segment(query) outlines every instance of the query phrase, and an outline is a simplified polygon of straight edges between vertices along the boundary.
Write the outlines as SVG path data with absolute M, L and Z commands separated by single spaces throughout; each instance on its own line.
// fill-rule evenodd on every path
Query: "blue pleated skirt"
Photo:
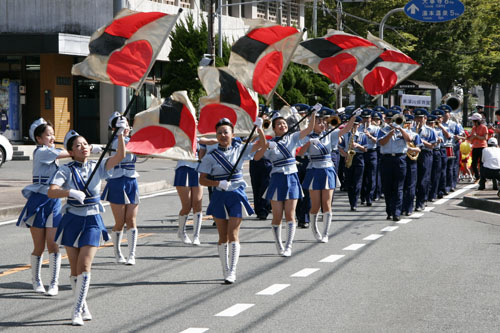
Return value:
M 58 227 L 62 217 L 61 210 L 61 199 L 49 199 L 47 195 L 39 193 L 32 193 L 29 197 L 27 202 L 20 215 L 16 224 L 18 227 L 28 227 L 45 228 Z
M 65 213 L 62 218 L 61 222 L 58 227 L 55 237 L 55 241 L 60 245 L 78 248 L 85 246 L 93 246 L 97 247 L 104 244 L 104 242 L 109 240 L 109 236 L 103 222 L 102 218 L 100 214 L 84 216 L 81 216 L 70 213 Z
M 262 197 L 268 200 L 283 201 L 291 199 L 299 199 L 303 197 L 303 193 L 297 173 L 294 173 L 286 175 L 283 173 L 273 173 L 271 176 L 268 188 Z
M 175 170 L 174 185 L 174 186 L 197 187 L 199 186 L 199 176 L 198 172 L 194 169 L 190 167 L 186 166 L 181 166 Z
M 332 166 L 328 168 L 315 168 L 307 169 L 305 177 L 302 185 L 304 190 L 314 190 L 335 189 L 336 185 L 336 176 L 335 171 Z
M 115 204 L 139 204 L 140 201 L 139 196 L 138 183 L 136 178 L 132 178 L 123 176 L 121 177 L 108 179 L 105 187 L 101 196 L 101 199 L 109 202 Z
M 213 191 L 210 200 L 210 202 L 207 208 L 207 215 L 211 215 L 216 218 L 227 219 L 230 217 L 245 217 L 254 214 L 254 211 L 250 205 L 243 186 L 233 191 L 222 191 L 217 189 Z

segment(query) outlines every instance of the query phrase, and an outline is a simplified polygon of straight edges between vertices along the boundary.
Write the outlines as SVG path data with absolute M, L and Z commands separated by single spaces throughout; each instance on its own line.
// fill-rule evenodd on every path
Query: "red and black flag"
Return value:
M 257 93 L 247 88 L 235 78 L 228 68 L 219 68 L 209 66 L 198 68 L 198 75 L 202 84 L 206 91 L 208 96 L 200 98 L 200 112 L 198 126 L 198 132 L 201 134 L 211 134 L 215 133 L 215 124 L 222 118 L 227 118 L 235 125 L 234 132 L 237 135 L 248 135 L 253 127 L 253 123 L 258 115 L 258 98 Z
M 139 113 L 135 116 L 133 125 L 134 133 L 130 139 L 126 147 L 128 151 L 140 155 L 146 155 L 177 160 L 197 160 L 195 153 L 196 149 L 196 125 L 195 110 L 185 91 L 176 91 L 167 99 L 161 104 L 157 103 L 148 109 Z
M 384 94 L 389 91 L 419 68 L 422 66 L 390 44 L 368 33 L 368 39 L 380 48 L 386 50 L 362 70 L 358 74 L 355 78 L 356 82 L 361 85 L 368 94 L 372 96 L 376 96 Z
M 300 43 L 292 58 L 293 62 L 309 66 L 317 73 L 325 75 L 334 84 L 336 88 L 340 87 L 353 78 L 358 72 L 364 68 L 378 56 L 382 51 L 373 43 L 363 38 L 340 31 L 330 30 L 324 37 L 309 39 Z
M 139 89 L 150 70 L 179 15 L 170 15 L 160 12 L 138 12 L 123 8 L 116 16 L 112 22 L 105 26 L 100 28 L 92 35 L 89 45 L 89 54 L 84 61 L 73 66 L 72 75 L 81 75 L 98 81 L 116 85 Z
M 280 25 L 259 25 L 250 28 L 246 35 L 237 40 L 232 47 L 228 66 L 230 70 L 236 77 L 241 82 L 247 87 L 264 96 L 266 100 L 270 99 L 283 73 L 286 69 L 289 63 L 291 57 L 303 36 L 303 32 L 299 32 L 295 27 L 284 27 Z

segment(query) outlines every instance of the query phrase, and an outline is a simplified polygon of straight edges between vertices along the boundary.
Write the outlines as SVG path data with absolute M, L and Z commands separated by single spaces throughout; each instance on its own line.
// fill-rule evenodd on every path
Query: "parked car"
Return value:
M 4 162 L 12 160 L 13 152 L 13 148 L 11 144 L 8 139 L 4 136 L 0 134 L 0 167 Z

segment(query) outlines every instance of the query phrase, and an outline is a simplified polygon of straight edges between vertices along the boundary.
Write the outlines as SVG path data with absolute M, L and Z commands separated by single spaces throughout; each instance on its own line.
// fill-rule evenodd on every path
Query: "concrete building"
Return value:
M 113 86 L 82 77 L 72 77 L 71 72 L 72 65 L 81 61 L 88 55 L 88 44 L 91 34 L 100 27 L 110 22 L 113 17 L 113 0 L 0 0 L 0 111 L 8 115 L 9 128 L 5 134 L 14 142 L 26 142 L 29 126 L 36 118 L 43 117 L 55 124 L 56 140 L 61 142 L 68 129 L 73 128 L 82 134 L 91 142 L 108 142 L 107 118 L 115 109 Z M 245 33 L 252 19 L 263 19 L 275 22 L 279 14 L 279 4 L 282 4 L 281 10 L 282 24 L 296 26 L 300 28 L 304 26 L 304 0 L 281 1 L 254 1 L 222 0 L 222 30 L 224 37 L 234 41 Z M 124 1 L 129 9 L 140 11 L 157 11 L 173 14 L 177 13 L 179 7 L 184 8 L 181 18 L 190 12 L 197 21 L 207 18 L 206 5 L 207 1 L 197 0 L 130 0 Z M 149 94 L 156 91 L 163 72 L 164 62 L 168 60 L 170 46 L 168 40 L 154 66 L 138 99 L 138 111 L 145 109 L 148 105 Z M 215 34 L 218 26 L 217 17 L 214 24 Z

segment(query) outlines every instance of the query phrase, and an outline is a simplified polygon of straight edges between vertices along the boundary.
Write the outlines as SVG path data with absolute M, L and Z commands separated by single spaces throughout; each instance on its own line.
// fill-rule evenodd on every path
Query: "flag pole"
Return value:
M 249 143 L 252 138 L 253 134 L 254 134 L 257 127 L 258 126 L 254 125 L 251 131 L 239 156 L 236 162 L 233 166 L 231 171 L 227 179 L 227 181 L 231 181 L 230 180 L 236 169 L 236 168 L 240 161 Z
M 293 130 L 300 125 L 301 122 L 303 121 L 312 114 L 313 111 L 312 106 L 308 111 L 308 113 L 300 119 L 300 120 L 287 130 L 288 131 L 281 136 L 277 137 L 277 138 L 276 142 L 280 141 L 282 138 L 291 133 L 292 133 L 292 129 Z

